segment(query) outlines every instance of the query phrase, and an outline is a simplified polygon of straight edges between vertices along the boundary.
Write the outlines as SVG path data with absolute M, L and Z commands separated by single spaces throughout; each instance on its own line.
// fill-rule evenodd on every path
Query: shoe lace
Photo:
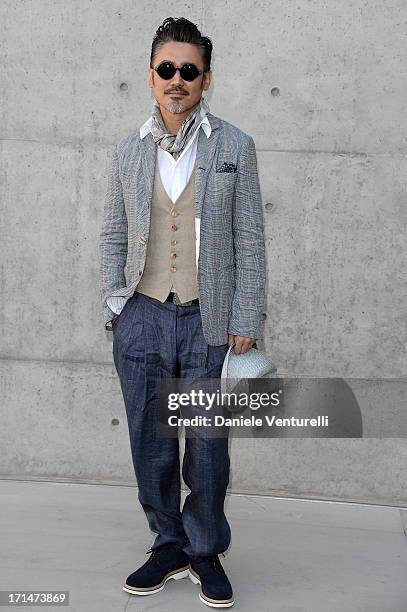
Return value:
M 158 560 L 158 549 L 153 549 L 155 550 L 150 549 L 145 553 L 147 554 L 151 553 L 150 557 L 149 558 L 146 562 L 146 564 L 153 562 L 157 562 Z
M 206 557 L 191 557 L 192 561 L 198 563 L 207 570 L 213 569 L 217 572 L 221 574 L 225 574 L 225 572 L 218 556 L 219 555 L 214 555 Z M 220 553 L 224 557 L 226 556 L 222 553 Z
M 165 548 L 169 545 L 171 545 L 171 543 L 167 543 L 154 549 L 150 548 L 150 549 L 146 551 L 146 554 L 152 553 L 146 563 L 149 563 L 153 561 L 157 563 L 159 563 L 159 559 L 161 554 Z

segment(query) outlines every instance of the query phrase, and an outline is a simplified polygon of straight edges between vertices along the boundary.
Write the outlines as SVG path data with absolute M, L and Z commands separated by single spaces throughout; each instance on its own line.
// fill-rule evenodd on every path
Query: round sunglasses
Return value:
M 204 70 L 198 69 L 196 65 L 189 63 L 184 64 L 181 68 L 176 67 L 172 62 L 168 61 L 162 61 L 158 66 L 152 67 L 162 79 L 169 80 L 175 76 L 177 69 L 180 73 L 180 75 L 183 80 L 191 82 L 204 72 Z

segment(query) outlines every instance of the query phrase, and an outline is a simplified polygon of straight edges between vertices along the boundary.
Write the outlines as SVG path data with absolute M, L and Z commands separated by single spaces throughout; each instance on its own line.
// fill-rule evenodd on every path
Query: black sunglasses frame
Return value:
M 189 62 L 184 64 L 180 68 L 175 66 L 172 62 L 168 61 L 162 61 L 159 65 L 155 66 L 151 66 L 163 80 L 169 80 L 173 78 L 178 70 L 182 79 L 188 82 L 192 82 L 193 81 L 205 72 L 205 70 L 200 69 L 194 64 Z M 167 78 L 160 75 L 158 71 L 160 67 L 165 64 L 169 64 L 174 70 L 173 74 Z M 196 76 L 192 79 L 185 78 L 185 73 L 184 68 L 188 66 L 193 66 L 197 72 Z M 184 70 L 184 75 L 183 73 Z

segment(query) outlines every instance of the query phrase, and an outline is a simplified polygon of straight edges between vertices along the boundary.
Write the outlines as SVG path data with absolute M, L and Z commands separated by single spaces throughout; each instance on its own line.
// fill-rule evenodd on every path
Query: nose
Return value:
M 181 85 L 184 83 L 181 77 L 180 72 L 181 71 L 177 70 L 172 80 L 172 85 L 180 86 Z

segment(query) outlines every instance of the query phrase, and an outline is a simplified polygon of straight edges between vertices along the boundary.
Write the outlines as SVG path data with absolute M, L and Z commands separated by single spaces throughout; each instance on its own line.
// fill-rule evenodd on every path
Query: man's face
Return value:
M 211 79 L 211 71 L 201 74 L 193 81 L 184 81 L 181 77 L 180 72 L 176 71 L 175 75 L 170 80 L 165 80 L 160 77 L 154 69 L 149 68 L 149 85 L 152 89 L 157 102 L 170 113 L 183 113 L 191 109 L 198 104 L 203 90 L 208 90 Z M 202 56 L 198 46 L 191 44 L 171 41 L 164 44 L 156 55 L 153 61 L 153 65 L 157 66 L 163 61 L 170 61 L 177 67 L 181 68 L 184 63 L 192 63 L 202 71 L 204 66 Z M 174 92 L 178 92 L 184 95 L 175 96 Z

